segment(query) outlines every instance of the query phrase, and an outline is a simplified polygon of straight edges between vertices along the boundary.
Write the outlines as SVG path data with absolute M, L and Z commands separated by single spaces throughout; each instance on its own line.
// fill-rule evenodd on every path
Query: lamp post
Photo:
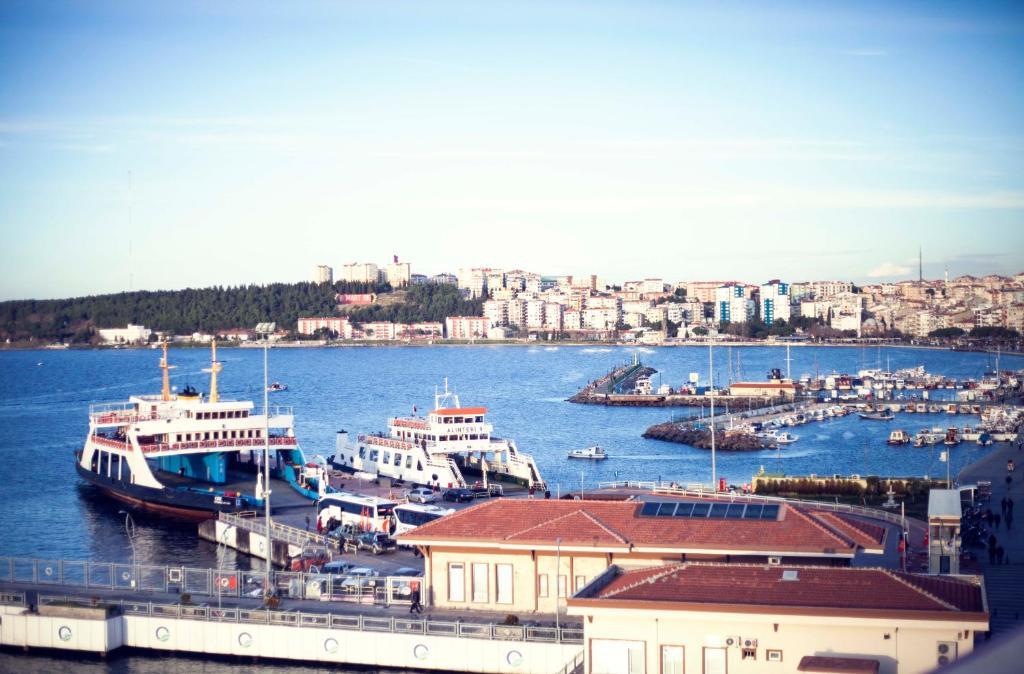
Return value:
M 265 585 L 265 594 L 270 594 L 272 567 L 272 531 L 270 497 L 271 491 L 269 418 L 268 363 L 269 335 L 265 337 L 264 348 L 264 414 L 265 418 L 264 437 L 264 482 L 265 486 L 264 493 L 267 553 L 267 573 Z
M 556 640 L 560 640 L 560 621 L 561 585 L 560 580 L 561 576 L 560 555 L 560 549 L 561 537 L 556 537 L 556 572 L 555 576 L 556 584 L 556 613 L 555 617 L 556 629 Z M 566 584 L 568 587 L 568 578 Z
M 134 544 L 135 528 L 134 521 L 128 511 L 120 509 L 119 514 L 125 514 L 125 530 L 132 552 L 132 565 L 130 575 L 131 588 L 136 588 L 136 549 Z

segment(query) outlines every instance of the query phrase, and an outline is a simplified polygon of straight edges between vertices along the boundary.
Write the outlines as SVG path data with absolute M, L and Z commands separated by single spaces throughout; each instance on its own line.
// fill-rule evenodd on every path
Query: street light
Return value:
M 561 584 L 560 549 L 561 537 L 556 537 L 556 572 L 555 576 L 556 586 L 556 613 L 555 617 L 556 627 L 556 640 L 560 640 L 560 625 L 559 620 L 561 596 Z M 568 578 L 566 584 L 568 591 Z
M 125 530 L 132 552 L 132 564 L 130 580 L 132 589 L 136 586 L 136 551 L 134 543 L 135 529 L 134 521 L 128 511 L 120 509 L 119 514 L 125 514 Z

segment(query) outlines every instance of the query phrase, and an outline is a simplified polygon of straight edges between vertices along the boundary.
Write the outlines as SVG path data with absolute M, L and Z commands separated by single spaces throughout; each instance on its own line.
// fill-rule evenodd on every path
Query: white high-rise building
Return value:
M 343 265 L 340 280 L 350 282 L 373 283 L 377 283 L 380 276 L 378 266 L 373 263 L 351 263 Z
M 501 327 L 509 325 L 508 316 L 508 301 L 492 299 L 484 302 L 483 307 L 484 317 L 488 319 L 488 327 Z
M 318 284 L 323 283 L 333 283 L 333 268 L 327 265 L 317 265 L 314 269 L 313 282 Z
M 410 284 L 411 278 L 411 267 L 409 263 L 403 263 L 399 262 L 398 256 L 394 256 L 392 263 L 385 268 L 385 279 L 394 288 L 404 287 Z
M 714 314 L 716 323 L 728 322 L 733 323 L 744 323 L 753 318 L 755 311 L 755 303 L 750 297 L 749 289 L 744 286 L 735 284 L 718 287 L 715 293 Z
M 564 309 L 561 304 L 554 302 L 547 302 L 544 307 L 544 328 L 560 332 L 563 328 L 563 317 Z
M 770 326 L 777 320 L 783 320 L 788 323 L 791 319 L 791 302 L 789 292 L 790 288 L 788 283 L 784 283 L 777 280 L 773 280 L 760 286 L 760 311 L 763 322 Z
M 528 328 L 535 329 L 539 329 L 544 327 L 545 309 L 545 303 L 543 300 L 531 299 L 526 302 L 526 324 Z

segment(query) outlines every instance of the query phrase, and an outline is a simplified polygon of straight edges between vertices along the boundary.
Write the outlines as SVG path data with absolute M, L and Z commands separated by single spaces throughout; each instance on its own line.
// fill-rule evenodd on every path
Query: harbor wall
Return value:
M 252 531 L 218 520 L 211 520 L 200 522 L 198 536 L 203 539 L 218 544 L 222 544 L 249 555 L 265 560 L 267 556 L 266 534 Z M 273 564 L 282 567 L 287 567 L 290 559 L 301 553 L 301 546 L 281 540 L 273 539 Z
M 38 648 L 106 654 L 124 646 L 157 651 L 378 667 L 492 674 L 504 673 L 553 674 L 582 653 L 582 644 L 521 641 L 334 629 L 321 626 L 303 626 L 200 620 L 169 616 L 116 615 L 101 619 L 42 616 L 23 607 L 3 606 L 0 610 L 0 645 L 30 649 Z

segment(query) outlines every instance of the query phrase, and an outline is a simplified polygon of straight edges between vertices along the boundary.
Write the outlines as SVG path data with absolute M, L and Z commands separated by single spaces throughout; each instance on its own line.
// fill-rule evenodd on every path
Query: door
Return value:
M 486 603 L 489 601 L 488 580 L 488 564 L 484 563 L 473 563 L 472 568 L 472 601 L 475 603 Z
M 727 652 L 725 648 L 714 648 L 704 647 L 704 670 L 703 674 L 727 674 L 727 667 L 726 656 Z
M 590 668 L 591 674 L 644 674 L 644 642 L 597 639 L 591 639 Z
M 679 646 L 663 645 L 661 648 L 661 674 L 684 674 L 684 646 Z
M 498 604 L 513 604 L 513 566 L 510 564 L 498 564 L 496 567 L 497 592 L 496 599 Z

